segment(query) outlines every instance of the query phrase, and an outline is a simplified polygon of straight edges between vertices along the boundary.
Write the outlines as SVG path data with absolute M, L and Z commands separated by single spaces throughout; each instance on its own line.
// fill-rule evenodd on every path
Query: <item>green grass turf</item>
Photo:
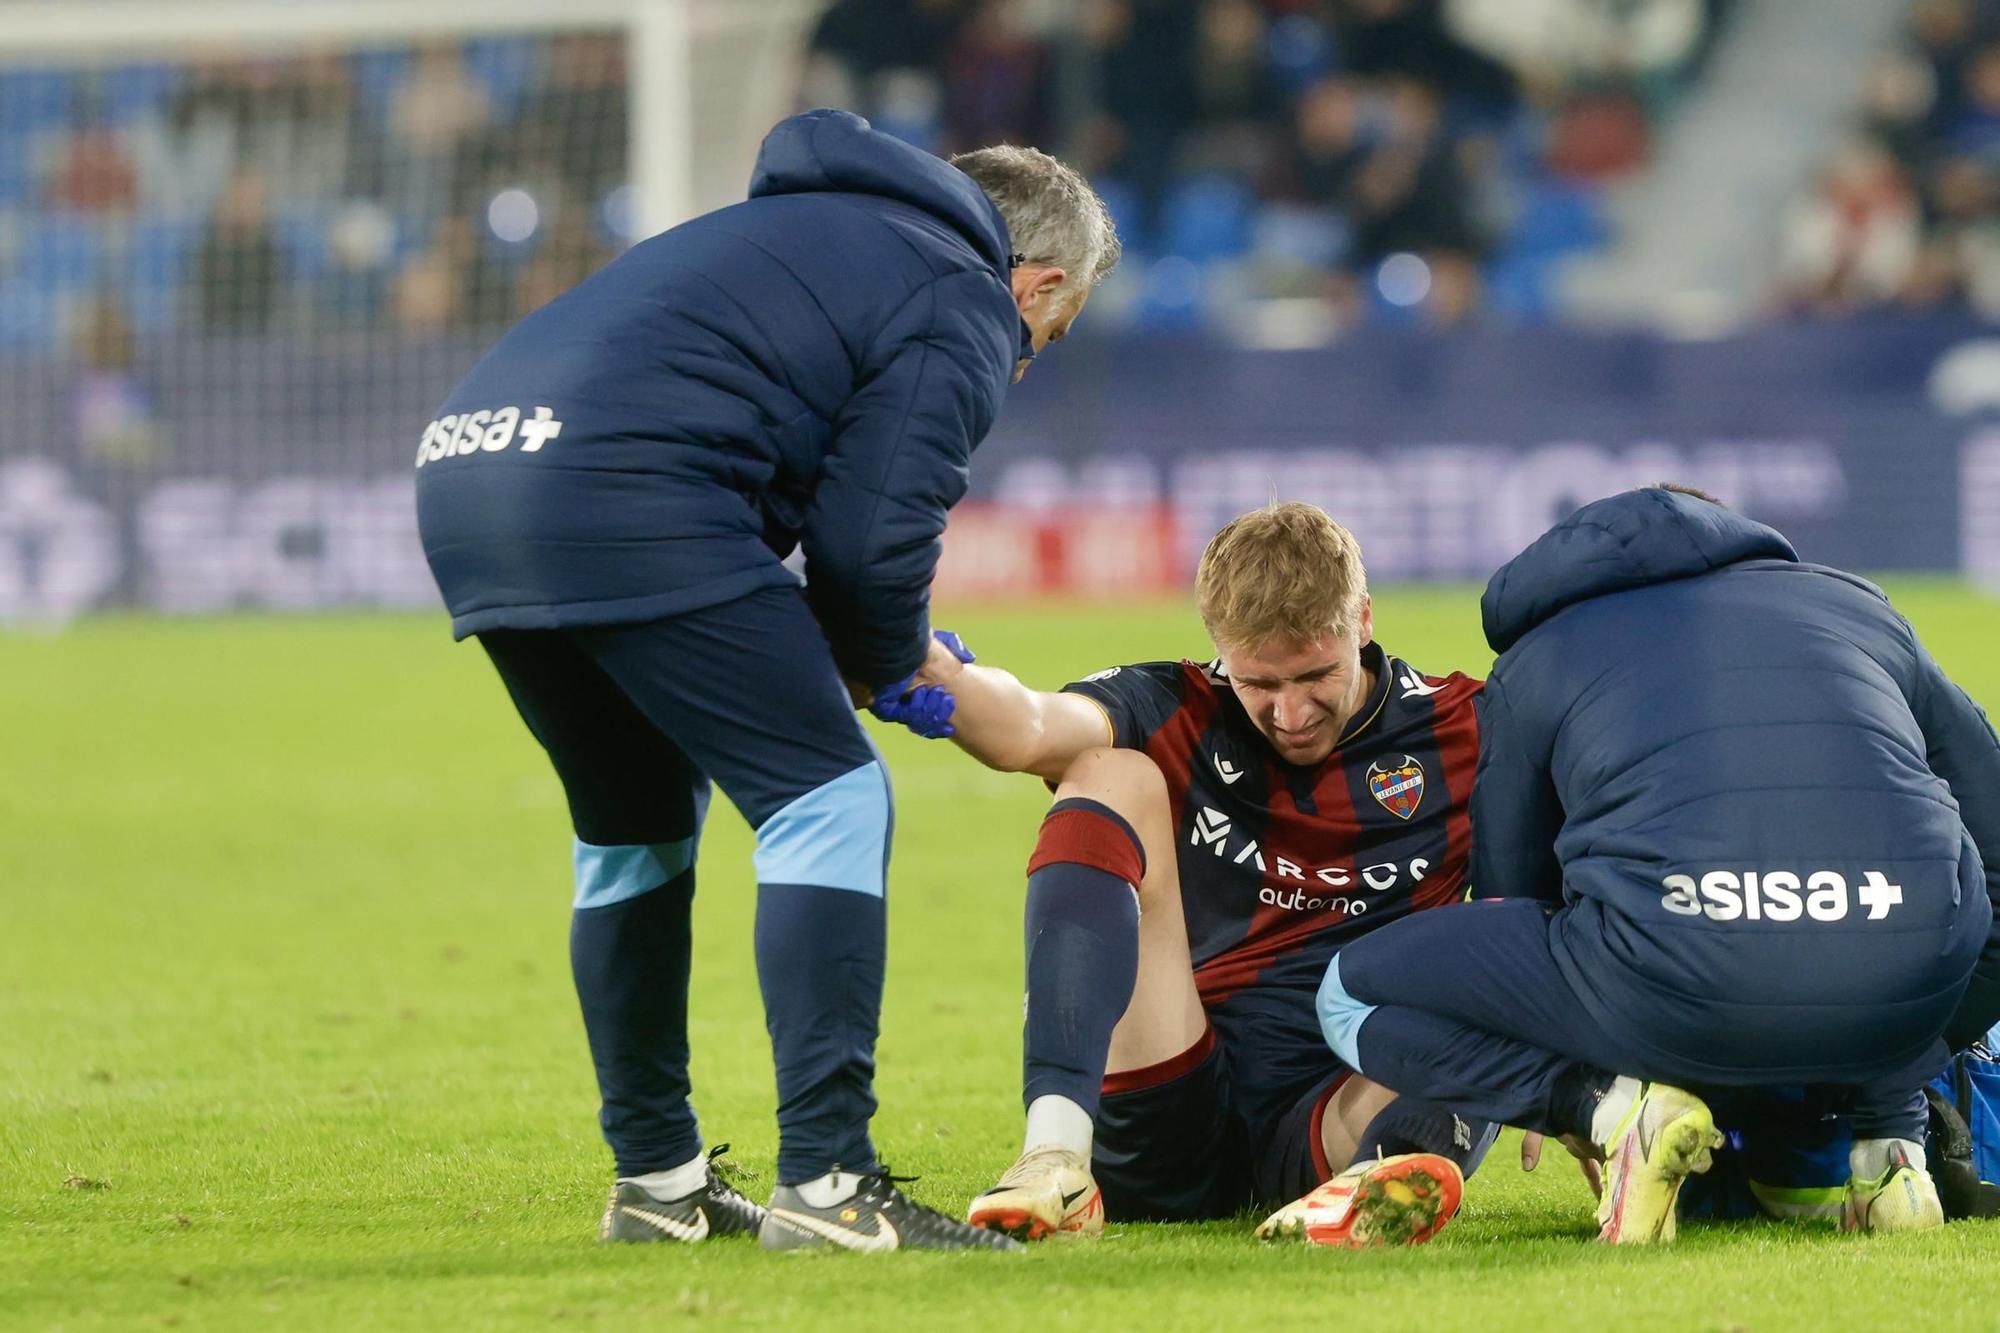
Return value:
M 1589 1205 L 1566 1161 L 1523 1176 L 1503 1142 L 1450 1231 L 1418 1251 L 1363 1255 L 1256 1247 L 1245 1224 L 1120 1228 L 1102 1241 L 1011 1256 L 764 1256 L 749 1243 L 603 1248 L 593 1234 L 608 1174 L 566 962 L 568 834 L 557 787 L 475 648 L 451 645 L 437 619 L 377 618 L 91 621 L 62 636 L 0 638 L 0 847 L 0 1323 L 8 1327 L 493 1327 L 674 1321 L 924 1328 L 1287 1327 L 1540 1329 L 1599 1321 L 1621 1329 L 1995 1326 L 2000 1224 L 1955 1226 L 1937 1237 L 1867 1242 L 1805 1225 L 1692 1228 L 1667 1252 L 1610 1252 L 1589 1243 Z M 955 1210 L 1010 1159 L 1017 1144 L 1020 871 L 1044 796 L 1031 780 L 990 775 L 948 747 L 885 736 L 901 799 L 877 1141 L 924 1199 Z M 751 965 L 749 836 L 721 809 L 704 846 L 693 1013 L 696 1091 L 705 1129 L 769 1185 L 774 1151 L 770 1072 Z M 1185 606 L 985 612 L 950 618 L 986 656 L 1045 686 L 1110 663 L 1203 649 Z M 1895 589 L 1945 666 L 1987 703 L 2000 703 L 2000 606 L 1938 583 Z M 1384 643 L 1431 671 L 1485 666 L 1471 590 L 1384 589 L 1377 620 Z

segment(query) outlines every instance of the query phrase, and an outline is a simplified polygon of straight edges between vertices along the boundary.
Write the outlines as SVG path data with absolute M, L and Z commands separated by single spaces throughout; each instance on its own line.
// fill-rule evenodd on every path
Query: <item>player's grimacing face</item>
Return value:
M 1372 611 L 1365 601 L 1357 632 L 1351 636 L 1328 634 L 1305 640 L 1280 637 L 1249 648 L 1217 647 L 1233 690 L 1252 722 L 1287 763 L 1313 765 L 1326 759 L 1369 694 L 1372 683 L 1362 665 L 1360 651 L 1372 638 Z

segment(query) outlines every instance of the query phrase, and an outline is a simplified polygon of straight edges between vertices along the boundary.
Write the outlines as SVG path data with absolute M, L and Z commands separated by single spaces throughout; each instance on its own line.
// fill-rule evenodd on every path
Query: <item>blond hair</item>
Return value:
M 1195 580 L 1197 610 L 1217 646 L 1254 649 L 1275 638 L 1311 640 L 1327 634 L 1348 638 L 1358 632 L 1367 590 L 1361 551 L 1355 537 L 1316 505 L 1288 501 L 1243 514 L 1222 528 L 1205 547 Z

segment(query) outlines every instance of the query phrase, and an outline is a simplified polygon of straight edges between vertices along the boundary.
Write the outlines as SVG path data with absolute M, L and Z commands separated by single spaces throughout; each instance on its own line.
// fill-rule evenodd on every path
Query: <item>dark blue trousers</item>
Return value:
M 688 1085 L 687 1008 L 695 853 L 712 777 L 757 832 L 756 954 L 778 1082 L 779 1178 L 790 1184 L 838 1166 L 858 1172 L 879 1169 L 868 1132 L 885 948 L 885 878 L 892 819 L 887 773 L 859 723 L 831 655 L 798 590 L 788 586 L 650 623 L 559 630 L 491 631 L 479 636 L 525 722 L 546 751 L 564 787 L 575 835 L 572 967 L 602 1097 L 601 1126 L 623 1176 L 685 1163 L 701 1148 Z
M 1552 1134 L 1584 1132 L 1588 1124 L 1577 1124 L 1575 1088 L 1620 1074 L 1678 1084 L 1700 1093 L 1706 1075 L 1668 1062 L 1636 1068 L 1635 1044 L 1596 1025 L 1551 952 L 1551 911 L 1538 901 L 1510 900 L 1452 905 L 1394 921 L 1344 947 L 1330 967 L 1316 1000 L 1323 1033 L 1336 1054 L 1370 1078 L 1406 1096 L 1437 1102 L 1469 1115 Z M 1935 1061 L 1927 1055 L 1919 1066 L 1864 1084 L 1829 1087 L 1827 1104 L 1847 1121 L 1856 1137 L 1903 1137 L 1921 1140 L 1926 1118 L 1921 1086 L 1944 1058 L 1938 1042 Z M 1786 1055 L 1774 1050 L 1771 1066 L 1780 1067 Z

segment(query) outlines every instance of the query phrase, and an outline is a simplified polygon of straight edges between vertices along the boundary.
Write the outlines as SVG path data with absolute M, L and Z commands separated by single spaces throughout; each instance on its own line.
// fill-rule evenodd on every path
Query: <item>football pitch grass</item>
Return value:
M 92 620 L 56 637 L 0 637 L 0 845 L 7 850 L 0 941 L 0 1326 L 29 1328 L 759 1326 L 1056 1330 L 1109 1328 L 1710 1329 L 1999 1327 L 2000 1223 L 1955 1225 L 1934 1236 L 1865 1240 L 1821 1224 L 1689 1226 L 1670 1250 L 1614 1252 L 1592 1244 L 1589 1197 L 1562 1154 L 1524 1176 L 1510 1134 L 1471 1183 L 1462 1215 L 1436 1242 L 1412 1251 L 1356 1254 L 1256 1246 L 1249 1218 L 1203 1226 L 1117 1226 L 1098 1243 L 1045 1244 L 1024 1255 L 764 1255 L 751 1242 L 609 1247 L 594 1240 L 609 1174 L 566 960 L 569 836 L 558 788 L 476 648 L 450 644 L 440 618 Z M 946 745 L 882 732 L 899 800 L 877 1144 L 922 1201 L 957 1211 L 1017 1150 L 1022 868 L 1045 796 L 1033 780 L 990 774 Z M 751 958 L 750 835 L 718 805 L 701 856 L 692 1022 L 696 1099 L 709 1142 L 729 1141 L 761 1199 L 775 1158 L 771 1074 Z M 942 616 L 985 656 L 1045 688 L 1114 662 L 1203 652 L 1198 626 L 1184 604 L 1001 611 Z M 1891 586 L 1946 669 L 1989 705 L 2000 704 L 2000 605 L 1942 583 Z M 1380 589 L 1377 630 L 1388 649 L 1430 672 L 1485 667 L 1473 589 Z

